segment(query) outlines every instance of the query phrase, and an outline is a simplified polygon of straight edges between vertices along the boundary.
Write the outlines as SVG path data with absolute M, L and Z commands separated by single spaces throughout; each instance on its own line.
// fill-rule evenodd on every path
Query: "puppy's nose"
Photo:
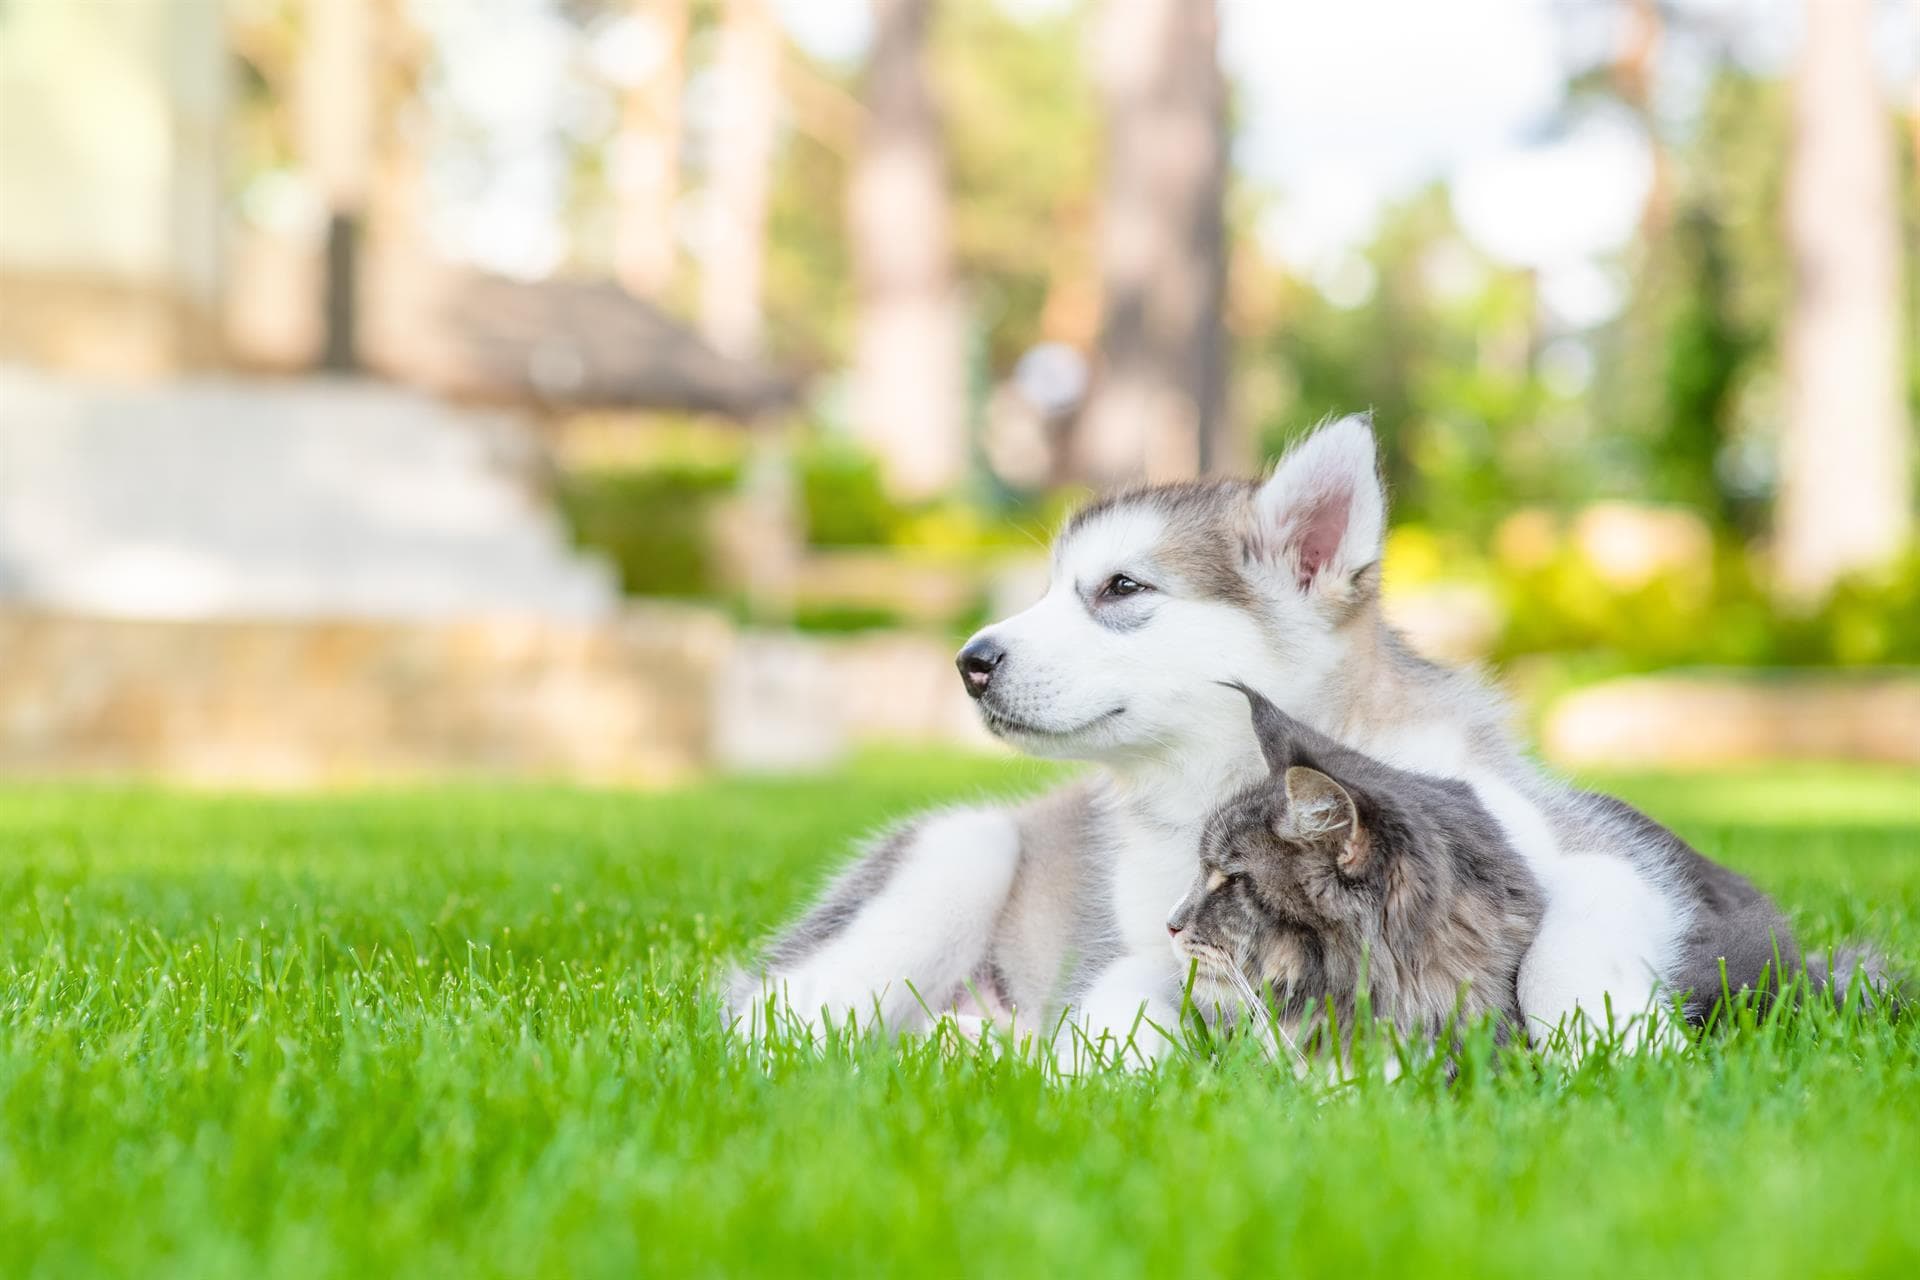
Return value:
M 956 663 L 967 692 L 972 698 L 979 699 L 988 688 L 994 672 L 1005 656 L 1005 651 L 995 642 L 984 637 L 975 637 L 957 654 Z

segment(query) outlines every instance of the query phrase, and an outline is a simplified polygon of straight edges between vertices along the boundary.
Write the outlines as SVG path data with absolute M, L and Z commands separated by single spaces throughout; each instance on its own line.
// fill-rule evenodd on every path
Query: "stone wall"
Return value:
M 1704 672 L 1667 674 L 1610 681 L 1576 691 L 1552 706 L 1545 720 L 1541 744 L 1551 758 L 1566 765 L 1683 768 L 1767 761 L 1857 760 L 1920 766 L 1920 670 L 1871 672 Z
M 721 614 L 688 606 L 641 604 L 605 620 L 474 619 L 457 621 L 147 620 L 0 611 L 0 773 L 31 776 L 135 776 L 223 785 L 297 786 L 464 775 L 656 784 L 708 769 L 806 770 L 827 766 L 860 744 L 918 742 L 990 748 L 952 671 L 952 640 L 936 634 L 892 633 L 832 637 L 738 628 Z M 1920 672 L 1867 675 L 1688 673 L 1612 682 L 1574 692 L 1546 712 L 1542 744 L 1549 757 L 1566 766 L 1694 767 L 1764 760 L 1860 759 L 1920 766 Z
M 496 620 L 456 622 L 151 621 L 0 613 L 0 771 L 31 774 L 137 775 L 215 783 L 299 785 L 445 774 L 484 774 L 648 781 L 675 777 L 710 763 L 711 691 L 734 638 L 725 621 L 697 611 L 645 608 L 604 624 Z
M 453 775 L 544 777 L 602 782 L 660 782 L 706 768 L 804 769 L 822 767 L 863 741 L 986 742 L 952 672 L 950 641 L 932 636 L 813 637 L 736 629 L 725 617 L 696 607 L 633 605 L 606 622 L 487 618 L 461 621 L 142 620 L 0 611 L 0 772 L 18 775 L 142 776 L 215 784 L 295 786 Z

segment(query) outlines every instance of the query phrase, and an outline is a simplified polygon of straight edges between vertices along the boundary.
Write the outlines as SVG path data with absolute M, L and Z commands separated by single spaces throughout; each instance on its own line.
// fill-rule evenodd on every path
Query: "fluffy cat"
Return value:
M 1195 998 L 1201 1009 L 1231 1007 L 1258 993 L 1296 1034 L 1330 1006 L 1341 1028 L 1352 1027 L 1363 980 L 1374 1012 L 1413 1038 L 1435 1039 L 1458 1018 L 1494 1017 L 1507 1034 L 1521 1026 L 1516 975 L 1544 911 L 1544 897 L 1527 866 L 1465 783 L 1399 771 L 1341 746 L 1293 720 L 1256 693 L 1241 686 L 1252 705 L 1254 725 L 1272 774 L 1220 808 L 1204 828 L 1197 879 L 1167 920 L 1171 944 L 1183 963 L 1195 964 Z

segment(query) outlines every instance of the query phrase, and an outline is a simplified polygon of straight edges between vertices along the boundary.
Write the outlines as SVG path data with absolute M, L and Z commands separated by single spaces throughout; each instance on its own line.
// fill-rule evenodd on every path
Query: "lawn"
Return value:
M 1047 775 L 1024 763 L 907 756 L 870 760 L 836 778 L 715 782 L 668 794 L 474 788 L 287 798 L 61 786 L 0 789 L 0 1276 L 950 1274 L 1727 1275 L 1920 1275 L 1920 1019 L 1805 1019 L 1733 1034 L 1681 1058 L 1592 1062 L 1577 1071 L 1506 1071 L 1454 1086 L 1370 1084 L 1331 1096 L 1281 1080 L 1249 1059 L 1174 1061 L 1154 1075 L 1049 1084 L 1033 1066 L 872 1045 L 757 1064 L 722 1040 L 703 989 L 715 966 L 790 912 L 856 835 L 928 801 L 1037 786 Z M 1867 931 L 1911 965 L 1920 955 L 1920 780 L 1910 773 L 1828 769 L 1605 781 L 1780 895 L 1811 942 Z

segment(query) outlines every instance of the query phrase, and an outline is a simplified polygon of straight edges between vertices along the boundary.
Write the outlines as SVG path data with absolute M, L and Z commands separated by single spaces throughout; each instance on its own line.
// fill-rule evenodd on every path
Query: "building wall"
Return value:
M 220 160 L 229 78 L 220 0 L 123 0 L 42 2 L 0 4 L 0 290 L 10 305 L 0 307 L 0 358 L 26 359 L 95 374 L 157 372 L 208 357 L 221 290 L 222 186 Z

